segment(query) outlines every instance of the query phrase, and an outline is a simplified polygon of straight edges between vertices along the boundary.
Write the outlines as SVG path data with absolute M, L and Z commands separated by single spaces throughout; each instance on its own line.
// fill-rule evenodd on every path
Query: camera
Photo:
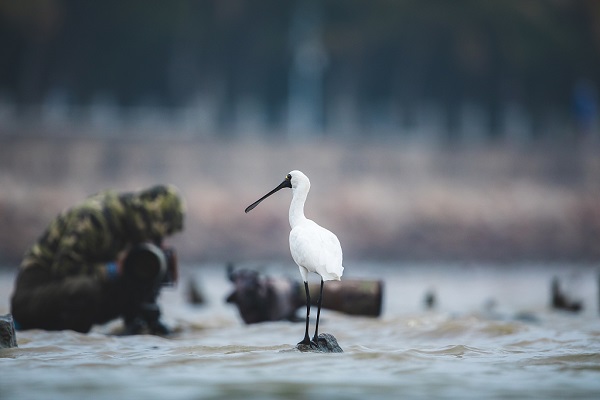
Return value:
M 125 259 L 123 264 L 124 274 L 126 278 L 140 282 L 145 282 L 159 284 L 162 286 L 174 286 L 178 278 L 178 263 L 176 253 L 174 247 L 167 247 L 161 248 L 151 243 L 142 243 L 135 246 L 130 250 Z

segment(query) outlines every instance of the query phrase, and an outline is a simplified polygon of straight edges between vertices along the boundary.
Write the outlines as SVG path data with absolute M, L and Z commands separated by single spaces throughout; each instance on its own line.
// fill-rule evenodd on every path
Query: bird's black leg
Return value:
M 323 288 L 324 284 L 323 279 L 321 279 L 320 292 L 319 298 L 317 304 L 318 308 L 317 315 L 315 331 L 313 339 L 313 343 L 314 342 L 318 344 L 318 330 L 320 315 L 321 308 L 323 295 Z
M 311 341 L 309 336 L 308 333 L 309 326 L 310 304 L 310 297 L 309 293 L 308 282 L 304 282 L 306 297 L 306 306 L 307 310 L 306 321 L 306 325 L 304 339 L 300 342 L 297 344 L 302 344 L 307 345 L 312 347 L 316 345 L 315 343 Z

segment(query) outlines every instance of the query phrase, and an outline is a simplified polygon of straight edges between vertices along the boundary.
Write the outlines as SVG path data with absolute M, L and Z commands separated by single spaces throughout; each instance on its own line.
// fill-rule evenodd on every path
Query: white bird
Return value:
M 289 172 L 281 184 L 245 209 L 246 214 L 256 207 L 261 201 L 283 188 L 292 188 L 292 198 L 289 211 L 289 221 L 291 228 L 289 237 L 290 251 L 293 259 L 298 266 L 303 280 L 306 294 L 306 306 L 307 310 L 305 335 L 303 340 L 298 343 L 312 346 L 318 346 L 318 329 L 323 293 L 324 281 L 333 280 L 341 280 L 344 268 L 342 264 L 342 248 L 336 235 L 304 216 L 304 206 L 310 187 L 310 182 L 307 176 L 299 170 Z M 308 272 L 316 273 L 321 276 L 320 294 L 317 304 L 318 308 L 315 331 L 312 342 L 308 336 L 310 308 L 310 298 L 308 284 Z

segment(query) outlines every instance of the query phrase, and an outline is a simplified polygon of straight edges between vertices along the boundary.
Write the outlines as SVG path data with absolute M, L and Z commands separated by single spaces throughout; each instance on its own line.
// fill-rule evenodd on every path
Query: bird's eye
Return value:
M 286 180 L 290 180 L 290 182 L 292 178 L 291 174 L 287 174 L 286 179 Z

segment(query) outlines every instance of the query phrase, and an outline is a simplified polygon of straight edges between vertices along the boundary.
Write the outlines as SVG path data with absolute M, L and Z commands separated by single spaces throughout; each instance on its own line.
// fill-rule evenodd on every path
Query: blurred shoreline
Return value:
M 157 183 L 172 183 L 179 187 L 187 202 L 188 213 L 186 231 L 172 240 L 183 260 L 187 262 L 269 260 L 289 260 L 287 210 L 291 193 L 279 194 L 249 214 L 243 213 L 245 207 L 278 184 L 286 173 L 293 169 L 302 169 L 311 179 L 312 187 L 306 206 L 306 215 L 336 233 L 343 244 L 345 259 L 399 260 L 479 260 L 513 262 L 525 260 L 595 262 L 600 260 L 600 168 L 597 144 L 511 145 L 445 146 L 390 139 L 376 141 L 354 140 L 306 140 L 295 143 L 291 140 L 253 137 L 241 139 L 195 139 L 191 137 L 143 136 L 114 137 L 80 136 L 37 137 L 21 134 L 0 136 L 0 264 L 15 263 L 57 213 L 87 196 L 104 189 L 134 190 Z

